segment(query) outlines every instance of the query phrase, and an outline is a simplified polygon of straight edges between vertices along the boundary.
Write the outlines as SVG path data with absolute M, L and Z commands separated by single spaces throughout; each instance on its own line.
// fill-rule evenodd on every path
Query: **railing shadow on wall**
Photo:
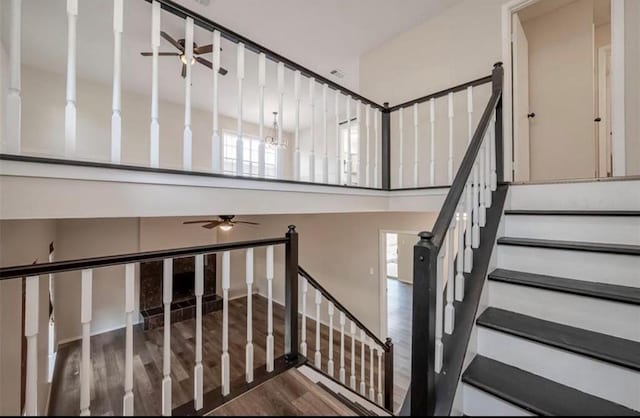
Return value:
M 37 394 L 39 382 L 37 346 L 40 332 L 38 319 L 40 276 L 66 272 L 77 272 L 80 280 L 80 320 L 82 327 L 80 360 L 79 411 L 81 415 L 90 415 L 93 402 L 101 401 L 99 394 L 92 398 L 91 392 L 107 393 L 99 375 L 91 372 L 96 360 L 92 360 L 91 333 L 94 270 L 111 266 L 124 266 L 125 287 L 122 297 L 125 302 L 124 366 L 121 372 L 107 378 L 121 377 L 123 384 L 122 415 L 135 415 L 134 387 L 134 353 L 135 271 L 142 262 L 163 261 L 161 290 L 163 308 L 162 379 L 152 388 L 161 392 L 161 415 L 202 415 L 276 375 L 305 362 L 332 379 L 338 371 L 337 381 L 358 395 L 390 411 L 393 406 L 393 345 L 388 338 L 384 343 L 298 264 L 298 233 L 292 224 L 284 237 L 98 257 L 0 268 L 0 281 L 18 279 L 25 281 L 25 335 L 27 343 L 27 358 L 25 415 L 39 415 Z M 193 380 L 193 401 L 174 407 L 171 358 L 175 356 L 171 348 L 172 343 L 171 310 L 174 281 L 173 268 L 175 259 L 194 257 L 195 328 L 193 372 L 186 372 Z M 203 329 L 209 333 L 217 331 L 203 327 L 203 305 L 205 258 L 212 253 L 221 259 L 222 316 L 220 360 L 214 362 L 221 370 L 218 387 L 205 392 L 205 377 L 210 375 L 211 359 L 203 356 Z M 246 287 L 246 340 L 243 354 L 232 352 L 229 335 L 237 335 L 232 328 L 229 303 L 232 278 L 232 252 L 241 252 L 244 257 L 243 283 Z M 255 275 L 266 279 L 267 291 L 266 339 L 263 344 L 254 340 L 253 288 Z M 274 279 L 284 281 L 284 301 L 281 307 L 284 311 L 284 344 L 280 355 L 275 336 L 280 333 L 274 330 Z M 328 324 L 328 344 L 321 346 L 321 308 L 323 299 L 327 302 Z M 307 360 L 307 320 L 315 322 L 315 348 L 312 359 Z M 315 316 L 308 314 L 307 304 L 308 284 L 315 290 Z M 255 251 L 264 247 L 264 276 L 258 272 Z M 265 352 L 265 365 L 254 365 L 254 345 Z M 231 373 L 244 358 L 244 377 L 235 379 Z M 334 362 L 334 333 L 339 332 L 339 362 Z M 277 246 L 284 246 L 283 260 L 277 261 L 274 251 Z M 334 326 L 334 313 L 339 315 L 339 328 Z M 327 352 L 326 368 L 322 366 L 323 351 Z M 347 360 L 351 363 L 350 372 L 347 376 Z M 345 324 L 349 324 L 349 334 L 345 335 Z M 345 348 L 349 340 L 350 335 L 350 352 Z M 357 362 L 361 373 L 355 372 Z
M 85 58 L 78 55 L 78 19 L 82 17 L 82 1 L 66 0 L 66 51 L 67 58 L 65 93 L 63 152 L 33 152 L 23 145 L 22 126 L 32 115 L 23 114 L 21 76 L 21 30 L 32 30 L 23 24 L 22 6 L 27 0 L 12 0 L 2 5 L 10 11 L 9 62 L 9 83 L 2 160 L 191 175 L 312 185 L 318 184 L 379 190 L 410 190 L 448 187 L 452 182 L 456 156 L 454 150 L 467 146 L 454 141 L 461 129 L 454 123 L 453 98 L 457 92 L 466 92 L 468 129 L 472 129 L 473 107 L 473 89 L 489 82 L 490 76 L 475 80 L 395 106 L 381 105 L 171 0 L 137 0 L 150 5 L 146 12 L 150 16 L 151 34 L 144 42 L 150 51 L 148 100 L 150 105 L 147 139 L 123 133 L 128 116 L 123 110 L 123 33 L 127 33 L 124 19 L 125 9 L 131 3 L 113 0 L 113 15 L 99 18 L 112 20 L 113 42 L 109 55 L 113 55 L 111 94 L 111 113 L 95 116 L 110 121 L 109 155 L 86 158 L 78 152 L 79 145 L 95 139 L 78 136 L 79 117 L 87 111 L 78 100 L 78 60 Z M 194 90 L 191 65 L 184 65 L 184 118 L 180 136 L 172 141 L 180 142 L 181 162 L 177 165 L 167 163 L 166 133 L 160 113 L 159 57 L 161 44 L 164 49 L 173 48 L 184 62 L 197 60 L 211 69 L 210 90 L 206 92 L 210 122 L 203 142 L 202 132 L 194 132 L 192 96 L 205 93 Z M 175 23 L 176 18 L 183 22 L 184 40 L 175 45 L 176 40 L 162 30 L 164 21 Z M 278 129 L 274 130 L 265 103 L 266 90 L 272 90 L 276 95 Z M 134 146 L 149 149 L 143 162 L 127 158 L 126 151 L 133 146 L 125 141 L 144 141 Z M 436 109 L 444 96 L 447 101 L 447 135 L 441 128 Z M 247 132 L 247 113 L 257 113 L 257 143 Z M 193 147 L 206 142 L 208 167 L 193 163 L 203 152 Z M 222 130 L 220 119 L 228 116 L 236 119 L 234 132 Z M 221 100 L 236 102 L 235 113 L 222 115 Z M 235 95 L 221 95 L 222 73 L 228 80 Z M 222 62 L 233 56 L 231 71 L 222 68 Z M 302 113 L 310 115 L 307 125 L 301 124 Z M 257 89 L 255 100 L 247 94 L 248 89 Z M 193 48 L 195 37 L 206 45 Z M 413 118 L 403 117 L 408 109 L 412 110 Z M 285 116 L 292 121 L 285 131 Z M 221 50 L 222 41 L 226 42 L 224 56 Z M 447 176 L 439 174 L 446 166 Z

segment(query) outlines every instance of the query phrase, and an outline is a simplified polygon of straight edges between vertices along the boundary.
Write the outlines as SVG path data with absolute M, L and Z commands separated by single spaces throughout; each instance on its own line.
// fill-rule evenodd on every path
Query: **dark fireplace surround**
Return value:
M 153 261 L 140 263 L 140 310 L 144 324 L 144 331 L 163 326 L 164 322 L 163 291 L 163 261 Z M 195 310 L 196 300 L 194 292 L 195 280 L 195 257 L 185 257 L 173 259 L 173 291 L 171 307 L 171 322 L 174 323 L 189 319 L 195 318 Z M 204 292 L 202 300 L 203 315 L 221 309 L 221 298 L 216 295 L 216 254 L 205 255 L 204 278 Z

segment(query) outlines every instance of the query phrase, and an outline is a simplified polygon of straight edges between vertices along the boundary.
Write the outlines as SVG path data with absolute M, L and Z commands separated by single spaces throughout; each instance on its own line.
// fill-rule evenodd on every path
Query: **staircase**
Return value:
M 475 326 L 478 352 L 462 374 L 462 412 L 466 415 L 640 415 L 640 277 L 640 181 L 512 186 L 494 251 L 497 255 L 496 267 L 488 276 Z

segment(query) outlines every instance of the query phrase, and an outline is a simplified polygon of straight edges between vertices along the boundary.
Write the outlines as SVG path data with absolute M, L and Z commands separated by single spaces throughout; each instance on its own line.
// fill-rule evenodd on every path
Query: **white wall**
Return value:
M 21 387 L 20 383 L 21 369 L 22 323 L 22 280 L 15 279 L 0 282 L 0 338 L 2 350 L 0 352 L 0 415 L 20 415 L 21 411 L 20 399 Z M 40 263 L 48 261 L 49 243 L 55 239 L 55 222 L 50 220 L 38 220 L 34 221 L 0 221 L 0 265 L 4 266 L 30 264 L 36 260 Z M 49 297 L 48 284 L 48 276 L 41 276 L 39 286 L 38 324 L 39 328 L 38 345 L 38 405 L 40 413 L 44 415 L 47 401 L 49 386 L 47 382 Z
M 593 113 L 594 94 L 593 51 L 593 3 L 589 1 L 575 1 L 553 11 L 523 22 L 523 27 L 528 41 L 529 53 L 529 95 L 530 111 L 535 112 L 537 116 L 530 120 L 530 166 L 531 180 L 582 178 L 594 177 L 595 170 L 595 153 Z
M 624 27 L 625 31 L 625 49 L 624 53 L 625 67 L 625 120 L 626 152 L 626 175 L 640 175 L 640 2 L 633 0 L 626 0 L 624 3 L 625 19 Z

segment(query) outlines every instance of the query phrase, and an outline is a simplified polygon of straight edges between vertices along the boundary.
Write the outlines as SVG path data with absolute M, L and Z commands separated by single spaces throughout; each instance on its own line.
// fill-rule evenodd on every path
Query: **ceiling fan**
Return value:
M 246 221 L 233 221 L 234 215 L 220 215 L 218 220 L 208 220 L 186 221 L 182 224 L 198 224 L 203 223 L 202 228 L 213 229 L 217 227 L 224 231 L 228 231 L 232 229 L 236 224 L 259 225 L 259 223 Z
M 180 52 L 159 52 L 158 56 L 175 56 L 179 58 L 182 63 L 181 77 L 186 78 L 186 68 L 185 39 L 176 40 L 165 32 L 161 30 L 160 35 L 178 50 Z M 212 70 L 213 65 L 210 61 L 196 55 L 211 53 L 213 49 L 213 44 L 198 46 L 194 41 L 193 46 L 193 59 L 191 63 L 193 65 L 196 61 Z M 224 76 L 228 71 L 224 68 L 220 66 L 218 73 Z M 153 56 L 153 52 L 141 52 L 141 56 Z

